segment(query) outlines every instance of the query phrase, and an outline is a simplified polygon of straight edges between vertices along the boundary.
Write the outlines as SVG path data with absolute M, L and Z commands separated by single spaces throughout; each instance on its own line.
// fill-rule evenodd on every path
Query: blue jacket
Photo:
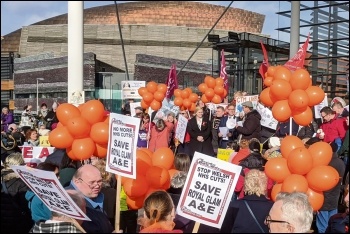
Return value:
M 28 206 L 31 211 L 32 221 L 33 219 L 36 223 L 37 222 L 41 220 L 49 220 L 51 217 L 51 212 L 48 208 L 32 191 L 28 190 L 25 195 L 25 197 L 28 202 Z

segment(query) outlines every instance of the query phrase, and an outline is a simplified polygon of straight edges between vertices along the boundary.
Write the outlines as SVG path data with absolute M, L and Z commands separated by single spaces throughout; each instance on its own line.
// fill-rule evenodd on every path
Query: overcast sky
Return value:
M 5 35 L 18 29 L 24 26 L 27 26 L 42 20 L 63 14 L 68 12 L 68 1 L 1 1 L 1 35 Z M 277 31 L 276 28 L 283 27 L 290 27 L 290 18 L 279 16 L 275 12 L 289 10 L 290 8 L 290 3 L 286 1 L 234 1 L 231 7 L 238 8 L 266 15 L 262 33 L 269 35 L 274 39 L 278 39 L 284 41 L 289 42 L 289 34 Z M 104 5 L 114 4 L 114 1 L 84 1 L 84 9 Z M 231 1 L 199 1 L 215 5 L 228 6 Z M 126 2 L 124 1 L 117 1 L 117 3 Z M 300 17 L 308 17 L 307 15 Z

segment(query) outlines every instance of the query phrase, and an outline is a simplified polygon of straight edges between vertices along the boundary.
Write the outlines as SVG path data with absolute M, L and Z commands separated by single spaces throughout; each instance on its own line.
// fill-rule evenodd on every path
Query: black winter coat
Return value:
M 239 134 L 242 134 L 242 138 L 240 139 L 245 139 L 249 140 L 253 138 L 257 138 L 259 140 L 261 136 L 260 137 L 261 131 L 261 126 L 260 122 L 261 120 L 261 116 L 256 110 L 252 110 L 252 111 L 246 114 L 245 119 L 243 123 L 243 127 L 239 126 L 235 129 L 237 130 Z

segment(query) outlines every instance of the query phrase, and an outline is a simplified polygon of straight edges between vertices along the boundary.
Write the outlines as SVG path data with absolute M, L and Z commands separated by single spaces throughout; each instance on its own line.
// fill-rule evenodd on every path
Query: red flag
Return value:
M 176 70 L 176 66 L 177 65 L 173 64 L 169 72 L 169 74 L 166 83 L 167 87 L 166 98 L 169 99 L 173 96 L 174 92 L 174 90 L 178 88 L 178 84 Z
M 297 53 L 288 61 L 286 63 L 284 66 L 288 68 L 289 70 L 294 71 L 297 69 L 302 68 L 304 68 L 304 63 L 306 55 L 306 51 L 308 47 L 310 34 L 309 34 L 307 39 L 304 44 L 300 47 Z
M 267 72 L 269 66 L 267 52 L 263 43 L 260 41 L 263 53 L 264 58 L 259 68 L 259 73 L 263 79 L 264 81 L 265 77 L 265 73 Z
M 221 54 L 221 64 L 220 77 L 223 79 L 224 83 L 224 88 L 226 89 L 227 93 L 229 92 L 228 77 L 226 71 L 226 63 L 225 58 L 224 49 L 222 49 Z

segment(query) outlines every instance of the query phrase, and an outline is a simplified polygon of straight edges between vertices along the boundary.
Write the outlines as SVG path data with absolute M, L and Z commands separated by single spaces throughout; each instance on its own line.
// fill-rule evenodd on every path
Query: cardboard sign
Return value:
M 110 113 L 109 130 L 109 139 L 107 152 L 106 165 L 106 171 L 126 177 L 136 179 L 136 156 L 137 142 L 140 123 L 140 120 L 141 119 L 114 113 Z
M 22 153 L 22 155 L 26 164 L 28 164 L 32 162 L 44 162 L 46 159 L 46 157 L 54 152 L 55 147 L 42 147 L 24 146 L 20 146 L 19 148 L 21 149 Z
M 179 107 L 175 105 L 173 101 L 169 101 L 166 99 L 164 99 L 162 103 L 162 107 L 158 110 L 154 117 L 153 122 L 156 123 L 159 119 L 163 119 L 167 117 L 167 115 L 171 112 L 176 116 L 177 116 L 179 111 Z M 148 112 L 151 117 L 153 110 L 149 112 Z
M 47 136 L 40 136 L 39 139 L 39 145 L 42 147 L 49 147 L 51 146 L 49 141 L 49 137 Z
M 243 112 L 243 108 L 242 103 L 247 101 L 251 101 L 253 105 L 253 109 L 256 109 L 256 106 L 258 102 L 258 95 L 254 95 L 250 96 L 245 96 L 237 97 L 236 102 L 236 116 L 239 116 L 240 113 Z
M 257 103 L 256 109 L 261 116 L 261 118 L 260 122 L 262 126 L 275 130 L 276 130 L 278 122 L 273 116 L 272 113 L 272 111 L 268 108 L 259 103 Z
M 186 218 L 217 228 L 221 228 L 224 219 L 236 185 L 242 168 L 241 167 L 201 153 L 195 152 L 190 168 L 177 208 L 177 213 Z
M 234 151 L 233 149 L 224 149 L 218 148 L 217 158 L 222 160 L 228 162 L 229 156 L 230 158 L 231 153 L 235 152 Z
M 185 133 L 186 135 L 186 130 L 188 122 L 188 121 L 183 115 L 179 115 L 177 124 L 176 128 L 175 137 L 177 139 L 182 143 L 184 143 Z
M 74 219 L 86 220 L 91 221 L 86 215 L 76 204 L 71 198 L 62 186 L 54 172 L 40 170 L 23 166 L 10 166 L 13 170 L 27 185 L 50 210 L 70 217 Z

